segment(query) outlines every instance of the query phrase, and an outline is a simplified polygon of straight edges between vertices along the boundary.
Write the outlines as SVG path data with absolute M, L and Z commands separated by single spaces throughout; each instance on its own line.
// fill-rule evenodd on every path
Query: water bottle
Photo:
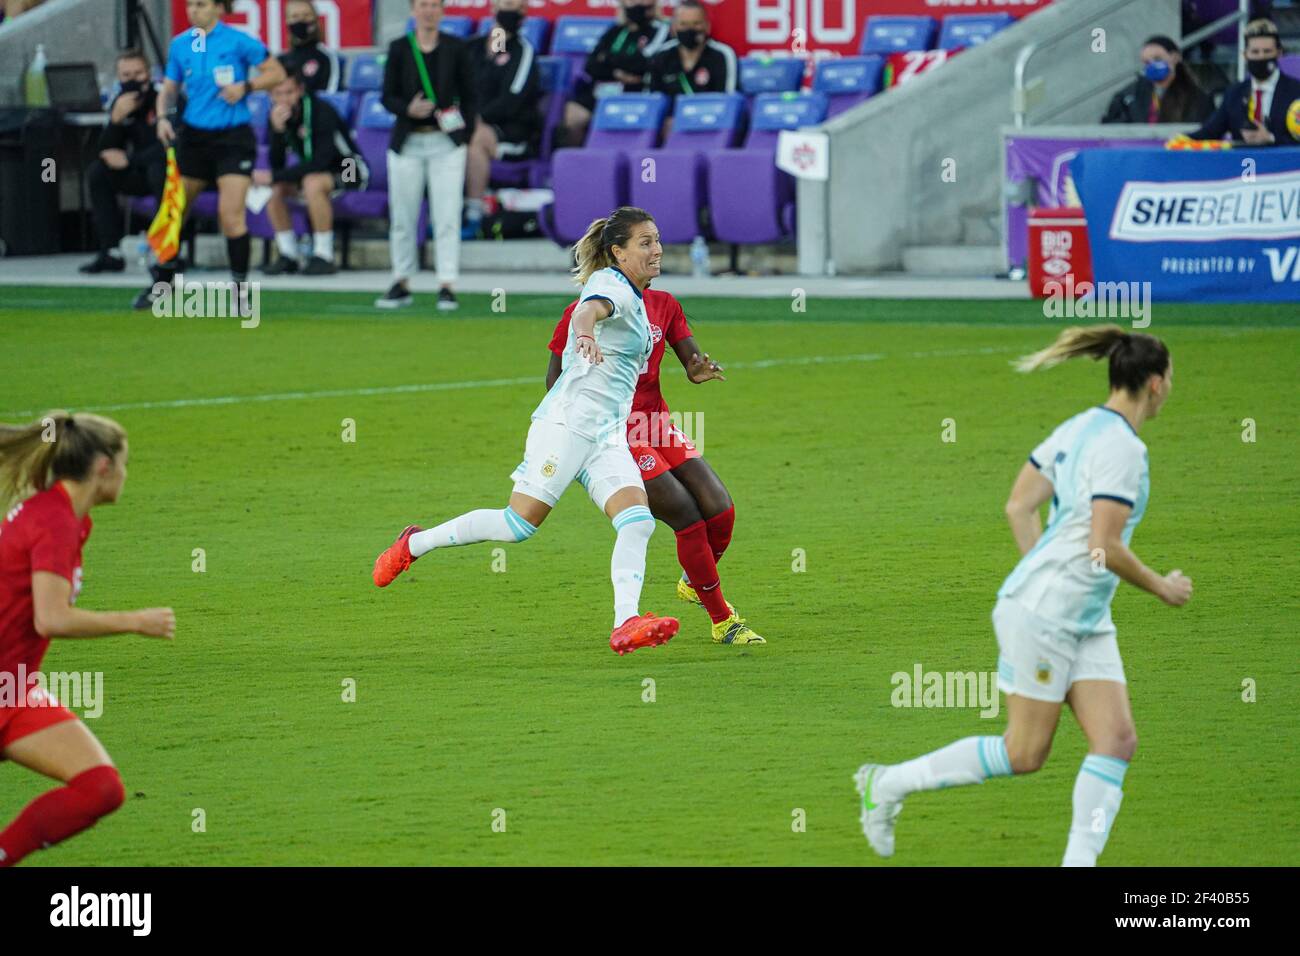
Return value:
M 309 232 L 302 235 L 298 240 L 298 257 L 301 262 L 306 262 L 312 255 L 314 251 L 314 244 L 313 235 Z
M 136 246 L 137 260 L 142 271 L 148 271 L 149 265 L 149 257 L 150 247 L 145 234 L 140 234 L 137 240 Z
M 50 104 L 46 74 L 47 59 L 44 44 L 37 44 L 34 58 L 27 71 L 24 78 L 24 96 L 26 105 L 32 107 L 46 107 Z
M 692 274 L 696 277 L 707 277 L 711 275 L 709 260 L 709 247 L 703 236 L 697 234 L 692 243 L 690 249 L 690 258 L 692 265 Z

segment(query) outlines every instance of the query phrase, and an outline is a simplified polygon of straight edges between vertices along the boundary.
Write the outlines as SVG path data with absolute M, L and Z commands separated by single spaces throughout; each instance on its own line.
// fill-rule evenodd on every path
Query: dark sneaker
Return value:
M 439 292 L 437 302 L 437 308 L 442 311 L 450 311 L 458 309 L 458 302 L 452 290 L 444 287 Z
M 103 272 L 122 272 L 125 267 L 124 258 L 105 252 L 100 252 L 95 259 L 79 268 L 79 272 L 85 274 L 95 274 Z
M 263 267 L 263 273 L 270 276 L 296 274 L 299 270 L 299 263 L 294 259 L 281 255 L 272 263 Z
M 138 310 L 150 310 L 158 297 L 154 292 L 155 285 L 160 282 L 169 286 L 174 282 L 176 273 L 173 262 L 167 268 L 156 264 L 150 267 L 149 271 L 153 281 L 136 295 L 131 308 Z
M 315 276 L 336 274 L 337 269 L 333 262 L 320 256 L 312 255 L 307 261 L 302 271 L 304 275 Z
M 413 298 L 409 290 L 400 283 L 394 283 L 385 295 L 375 301 L 375 307 L 389 309 L 401 308 L 412 305 Z

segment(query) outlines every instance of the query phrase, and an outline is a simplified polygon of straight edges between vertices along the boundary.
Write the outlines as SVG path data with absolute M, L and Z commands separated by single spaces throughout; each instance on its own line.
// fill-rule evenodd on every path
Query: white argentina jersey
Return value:
M 1126 419 L 1118 412 L 1099 405 L 1075 416 L 1058 427 L 1030 456 L 1030 460 L 1053 485 L 1054 493 L 1048 526 L 1033 548 L 1021 560 L 997 593 L 1080 638 L 1111 627 L 1110 603 L 1120 580 L 1094 560 L 1088 548 L 1093 500 L 1112 499 L 1133 507 L 1121 536 L 1126 546 L 1143 516 L 1149 495 L 1148 450 Z
M 532 419 L 564 425 L 576 434 L 594 441 L 626 442 L 625 430 L 638 378 L 645 369 L 653 344 L 642 294 L 618 268 L 610 267 L 594 272 L 581 290 L 579 302 L 595 298 L 608 300 L 613 308 L 609 317 L 596 323 L 593 335 L 605 361 L 595 366 L 577 354 L 575 326 L 571 323 L 562 358 L 562 373 L 532 415 Z

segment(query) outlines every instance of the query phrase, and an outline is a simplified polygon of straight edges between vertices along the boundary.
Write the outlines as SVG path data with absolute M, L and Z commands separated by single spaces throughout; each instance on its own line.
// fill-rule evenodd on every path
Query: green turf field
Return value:
M 137 638 L 54 642 L 45 669 L 105 672 L 105 714 L 90 724 L 122 768 L 129 802 L 92 831 L 31 859 L 31 864 L 879 864 L 860 834 L 851 773 L 868 758 L 890 763 L 1005 724 L 968 709 L 894 709 L 894 671 L 995 671 L 996 647 L 989 619 L 996 589 L 1017 558 L 1001 507 L 1027 452 L 1064 418 L 1105 398 L 1105 368 L 1078 362 L 1027 377 L 1010 371 L 1008 359 L 1047 344 L 1058 329 L 1035 304 L 810 300 L 804 315 L 784 301 L 701 299 L 685 303 L 699 342 L 727 367 L 728 382 L 690 386 L 668 353 L 663 388 L 672 408 L 705 414 L 705 453 L 737 500 L 736 537 L 721 566 L 725 592 L 770 643 L 750 650 L 712 646 L 704 611 L 676 602 L 673 534 L 661 524 L 652 541 L 643 609 L 682 617 L 682 632 L 666 646 L 620 658 L 609 651 L 611 527 L 574 488 L 532 541 L 506 547 L 506 572 L 495 572 L 490 544 L 429 555 L 386 592 L 370 584 L 372 559 L 405 523 L 431 524 L 474 507 L 504 506 L 546 365 L 546 345 L 564 298 L 516 295 L 495 315 L 486 296 L 465 295 L 455 319 L 420 310 L 376 315 L 369 295 L 265 294 L 257 330 L 223 319 L 164 320 L 123 310 L 124 290 L 0 288 L 0 421 L 31 419 L 48 406 L 106 412 L 130 431 L 130 476 L 120 505 L 96 510 L 80 606 L 96 609 L 172 604 L 178 621 L 174 645 Z M 1103 865 L 1296 864 L 1300 834 L 1295 774 L 1300 438 L 1297 398 L 1300 318 L 1293 307 L 1156 307 L 1152 328 L 1174 352 L 1174 395 L 1141 435 L 1151 450 L 1152 499 L 1132 547 L 1160 572 L 1179 566 L 1196 581 L 1193 602 L 1179 610 L 1123 584 L 1114 605 L 1140 740 Z M 896 865 L 1057 865 L 1063 851 L 1083 738 L 1067 714 L 1048 765 L 1039 775 L 911 798 L 899 823 Z M 48 785 L 32 774 L 0 765 L 0 822 Z M 945 418 L 955 419 L 957 442 L 940 441 Z M 1242 442 L 1244 418 L 1256 421 L 1257 442 Z M 191 832 L 194 809 L 206 812 L 206 833 Z M 345 418 L 356 420 L 356 442 L 341 441 Z M 192 571 L 194 548 L 206 551 L 206 572 Z M 341 700 L 346 679 L 356 680 L 356 702 Z M 506 832 L 493 832 L 495 809 L 505 809 Z

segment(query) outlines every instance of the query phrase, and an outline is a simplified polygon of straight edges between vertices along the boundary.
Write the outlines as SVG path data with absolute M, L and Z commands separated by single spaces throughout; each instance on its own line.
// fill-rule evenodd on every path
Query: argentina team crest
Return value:
M 558 462 L 557 455 L 550 456 L 541 469 L 541 473 L 544 478 L 550 478 L 556 473 Z
M 1290 104 L 1287 110 L 1285 121 L 1287 130 L 1293 138 L 1300 140 L 1300 98 Z

